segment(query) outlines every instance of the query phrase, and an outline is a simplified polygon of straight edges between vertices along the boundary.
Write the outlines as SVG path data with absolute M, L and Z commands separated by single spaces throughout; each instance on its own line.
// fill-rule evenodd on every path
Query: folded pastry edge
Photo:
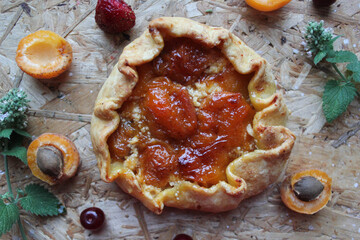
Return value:
M 160 214 L 164 205 L 181 208 L 197 209 L 214 212 L 226 211 L 237 207 L 242 200 L 260 192 L 276 180 L 274 176 L 278 174 L 277 168 L 282 170 L 294 144 L 295 136 L 288 129 L 282 126 L 286 121 L 287 111 L 281 95 L 275 92 L 276 88 L 269 64 L 253 50 L 248 47 L 238 38 L 226 29 L 210 27 L 185 18 L 159 18 L 151 22 L 148 30 L 126 47 L 98 95 L 91 124 L 91 135 L 94 151 L 98 161 L 101 177 L 104 181 L 109 182 L 115 181 L 123 190 L 138 198 L 153 212 Z M 120 119 L 117 111 L 130 94 L 139 78 L 135 67 L 153 60 L 164 49 L 164 36 L 177 37 L 189 37 L 210 47 L 218 46 L 233 65 L 238 72 L 242 74 L 255 73 L 248 87 L 251 103 L 257 111 L 252 126 L 257 145 L 259 149 L 244 155 L 231 162 L 226 169 L 228 183 L 222 181 L 209 188 L 200 187 L 196 184 L 186 181 L 181 181 L 171 188 L 164 190 L 154 197 L 150 194 L 145 194 L 135 175 L 130 173 L 121 163 L 111 163 L 110 155 L 107 144 L 108 137 L 117 129 Z M 261 170 L 254 171 L 255 164 L 273 170 L 269 177 L 265 178 Z M 177 196 L 179 191 L 186 192 L 186 197 Z M 261 178 L 258 187 L 253 187 L 257 184 L 255 175 Z M 244 164 L 249 164 L 249 166 L 244 168 Z

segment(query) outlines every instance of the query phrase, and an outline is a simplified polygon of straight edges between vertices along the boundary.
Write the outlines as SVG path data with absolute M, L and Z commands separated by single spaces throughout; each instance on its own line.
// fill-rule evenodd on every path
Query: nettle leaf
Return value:
M 317 54 L 314 59 L 314 64 L 316 65 L 328 54 L 325 52 L 321 52 L 317 53 Z
M 360 61 L 357 61 L 349 63 L 346 67 L 347 69 L 353 72 L 360 72 Z
M 326 60 L 331 63 L 339 63 L 350 62 L 354 62 L 358 61 L 357 56 L 353 53 L 349 51 L 335 51 L 335 55 L 332 57 L 328 57 Z
M 0 236 L 9 231 L 12 227 L 14 223 L 18 220 L 19 216 L 19 210 L 16 204 L 12 203 L 6 204 L 2 201 L 4 200 L 0 200 Z
M 1 197 L 3 200 L 6 199 L 10 199 L 11 196 L 9 192 L 4 193 L 6 194 L 1 195 Z
M 349 82 L 343 83 L 345 82 L 340 82 L 335 80 L 331 80 L 326 83 L 323 95 L 323 109 L 327 122 L 331 122 L 339 116 L 346 110 L 348 106 L 353 100 L 356 95 L 356 89 L 353 83 Z
M 21 146 L 16 146 L 8 150 L 2 152 L 3 155 L 16 157 L 17 158 L 21 160 L 26 166 L 27 164 L 27 149 L 25 147 Z
M 18 129 L 14 129 L 15 132 L 20 135 L 27 138 L 31 138 L 33 136 L 31 135 L 25 131 Z
M 357 72 L 353 73 L 351 77 L 356 83 L 360 83 L 360 72 Z
M 19 188 L 16 189 L 17 194 L 19 194 L 21 196 L 25 196 L 26 195 L 25 191 Z
M 20 199 L 20 203 L 22 208 L 36 215 L 43 216 L 53 216 L 58 215 L 64 212 L 64 206 L 60 202 L 55 195 L 50 192 L 44 187 L 40 185 L 36 184 L 30 184 L 25 187 L 26 196 Z
M 8 129 L 4 129 L 0 131 L 0 138 L 6 138 L 10 139 L 10 137 L 12 133 L 14 130 L 15 129 L 9 128 Z
M 330 43 L 332 45 L 337 39 L 341 37 L 342 36 L 337 36 L 333 38 L 329 41 L 329 45 Z
M 325 51 L 327 54 L 327 58 L 331 58 L 335 56 L 336 55 L 336 51 L 334 51 L 332 46 L 331 44 L 331 50 L 329 45 L 329 48 Z
M 25 131 L 18 129 L 10 128 L 6 128 L 8 129 L 4 129 L 0 131 L 0 138 L 6 138 L 10 139 L 12 133 L 14 132 L 21 136 L 29 138 L 33 137 L 30 134 Z

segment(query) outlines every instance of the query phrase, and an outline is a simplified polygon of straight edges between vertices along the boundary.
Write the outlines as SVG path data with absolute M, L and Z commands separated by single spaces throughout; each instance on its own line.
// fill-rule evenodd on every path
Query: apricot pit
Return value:
M 37 156 L 36 158 L 39 169 L 44 173 L 52 177 L 57 177 L 61 174 L 61 170 L 63 165 L 63 159 L 61 151 L 55 147 L 51 146 L 47 146 L 43 147 L 40 147 L 37 152 Z
M 315 199 L 320 195 L 324 188 L 323 184 L 318 180 L 314 177 L 310 176 L 302 177 L 299 181 L 294 184 L 293 190 L 295 194 L 300 200 L 305 201 L 311 201 Z

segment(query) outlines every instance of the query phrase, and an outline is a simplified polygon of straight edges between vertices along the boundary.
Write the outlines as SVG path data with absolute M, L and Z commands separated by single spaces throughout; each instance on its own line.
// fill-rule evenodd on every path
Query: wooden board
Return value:
M 198 239 L 360 239 L 360 167 L 359 130 L 360 106 L 358 97 L 351 105 L 346 113 L 332 124 L 326 124 L 321 108 L 321 98 L 326 75 L 315 67 L 303 48 L 302 30 L 309 20 L 324 20 L 326 27 L 333 27 L 335 33 L 344 36 L 336 42 L 337 49 L 347 49 L 359 53 L 359 41 L 360 1 L 339 0 L 329 9 L 314 9 L 310 0 L 294 0 L 284 8 L 272 13 L 262 13 L 248 7 L 243 0 L 212 1 L 128 0 L 135 11 L 137 19 L 136 26 L 128 33 L 130 40 L 124 35 L 109 35 L 102 32 L 94 21 L 96 0 L 26 0 L 0 0 L 0 91 L 1 95 L 14 86 L 19 86 L 27 92 L 31 101 L 31 109 L 29 113 L 29 132 L 35 136 L 45 132 L 55 132 L 65 134 L 74 141 L 81 154 L 82 163 L 78 175 L 63 185 L 52 187 L 52 191 L 63 201 L 67 208 L 67 214 L 59 217 L 42 218 L 21 212 L 28 239 L 171 239 L 175 234 L 186 233 Z M 311 217 L 291 212 L 282 203 L 279 196 L 279 183 L 272 185 L 263 193 L 245 201 L 235 210 L 219 214 L 204 213 L 166 208 L 163 214 L 159 216 L 153 214 L 132 197 L 124 193 L 114 184 L 104 183 L 100 178 L 89 135 L 90 122 L 94 101 L 101 86 L 126 45 L 142 33 L 150 20 L 162 16 L 176 16 L 187 17 L 209 25 L 225 27 L 241 38 L 272 64 L 279 91 L 283 93 L 291 113 L 287 126 L 297 134 L 297 140 L 286 170 L 286 175 L 303 169 L 316 168 L 324 170 L 333 178 L 333 196 L 326 208 Z M 19 69 L 14 60 L 18 42 L 23 36 L 40 29 L 51 30 L 65 37 L 73 47 L 74 57 L 71 69 L 56 79 L 41 81 L 31 78 Z M 90 205 L 102 208 L 106 214 L 106 225 L 100 232 L 94 233 L 84 230 L 79 223 L 79 213 Z M 9 163 L 13 188 L 32 182 L 40 183 L 20 161 L 15 160 Z M 0 193 L 7 191 L 4 172 L 0 171 Z M 3 239 L 13 239 L 20 235 L 16 225 Z M 338 148 L 332 147 L 337 143 L 341 144 Z M 0 169 L 5 169 L 1 160 Z M 345 141 L 340 141 L 343 133 Z M 213 13 L 206 13 L 209 8 Z

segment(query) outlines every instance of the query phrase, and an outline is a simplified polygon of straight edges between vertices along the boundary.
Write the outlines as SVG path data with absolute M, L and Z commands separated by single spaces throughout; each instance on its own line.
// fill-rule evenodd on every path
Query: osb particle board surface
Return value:
M 67 206 L 67 214 L 59 217 L 42 218 L 21 212 L 27 235 L 31 239 L 171 239 L 176 233 L 186 233 L 198 239 L 360 239 L 360 176 L 359 124 L 360 105 L 358 97 L 350 106 L 347 112 L 332 124 L 326 124 L 321 108 L 321 96 L 326 77 L 330 77 L 315 67 L 304 51 L 301 31 L 309 20 L 324 20 L 326 27 L 333 27 L 335 33 L 344 36 L 336 42 L 337 49 L 348 49 L 359 54 L 359 41 L 360 1 L 340 0 L 329 9 L 314 9 L 310 0 L 295 0 L 280 10 L 270 13 L 261 13 L 250 8 L 241 0 L 215 1 L 171 1 L 167 0 L 127 1 L 135 11 L 137 19 L 136 26 L 125 35 L 106 35 L 98 28 L 94 20 L 96 1 L 54 0 L 43 1 L 39 0 L 0 0 L 0 91 L 1 95 L 14 86 L 19 86 L 27 92 L 31 101 L 28 132 L 36 136 L 45 132 L 63 133 L 73 140 L 80 152 L 82 162 L 78 175 L 65 184 L 50 188 Z M 89 133 L 91 115 L 94 101 L 101 86 L 126 45 L 142 33 L 150 20 L 161 16 L 176 16 L 187 17 L 214 26 L 220 26 L 229 29 L 270 62 L 280 91 L 284 94 L 288 106 L 291 111 L 288 127 L 296 133 L 297 140 L 286 170 L 286 175 L 307 168 L 318 168 L 327 172 L 333 179 L 333 198 L 323 210 L 312 216 L 301 215 L 287 209 L 280 200 L 278 183 L 271 186 L 263 193 L 245 201 L 235 210 L 218 214 L 196 212 L 166 208 L 163 214 L 159 216 L 152 214 L 135 199 L 124 193 L 114 184 L 104 183 L 100 178 L 92 148 Z M 39 29 L 51 30 L 65 37 L 73 47 L 74 57 L 71 69 L 59 77 L 51 80 L 41 81 L 31 78 L 19 69 L 14 61 L 17 45 L 21 38 Z M 90 205 L 102 208 L 106 214 L 106 226 L 99 232 L 93 233 L 82 228 L 79 222 L 79 213 Z M 10 161 L 10 169 L 13 188 L 33 182 L 40 183 L 20 161 Z M 3 236 L 4 239 L 19 239 L 18 228 L 15 224 L 10 233 Z M 7 191 L 5 176 L 2 170 L 0 176 L 1 193 Z M 332 147 L 343 134 L 347 140 L 337 148 Z M 206 13 L 207 9 L 213 9 L 212 13 Z M 5 169 L 1 160 L 0 169 Z

